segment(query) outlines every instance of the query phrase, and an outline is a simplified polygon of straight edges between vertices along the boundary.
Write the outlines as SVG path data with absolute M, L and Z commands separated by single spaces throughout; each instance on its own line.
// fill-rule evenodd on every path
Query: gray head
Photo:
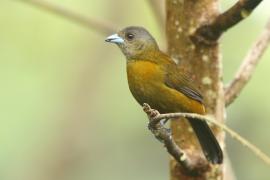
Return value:
M 147 30 L 142 27 L 130 26 L 132 27 L 127 27 L 120 31 L 116 34 L 110 36 L 104 41 L 117 44 L 128 60 L 131 59 L 138 59 L 147 57 L 152 52 L 159 50 L 158 46 L 155 40 L 152 36 Z

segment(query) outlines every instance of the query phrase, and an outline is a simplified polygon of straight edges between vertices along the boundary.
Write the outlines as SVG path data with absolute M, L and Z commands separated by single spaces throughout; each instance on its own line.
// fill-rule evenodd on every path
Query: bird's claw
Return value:
M 169 135 L 170 133 L 170 137 L 172 134 L 172 130 L 169 128 L 164 128 Z
M 157 125 L 159 124 L 159 126 L 164 127 L 162 128 L 166 129 L 167 132 L 171 133 L 171 129 L 169 128 L 165 128 L 165 126 L 168 121 L 167 119 L 163 119 L 165 120 L 161 120 L 158 122 L 154 121 L 150 121 L 148 124 L 148 129 L 152 131 L 156 129 L 157 129 Z
M 168 121 L 168 119 L 162 119 L 160 122 L 162 126 L 165 126 Z

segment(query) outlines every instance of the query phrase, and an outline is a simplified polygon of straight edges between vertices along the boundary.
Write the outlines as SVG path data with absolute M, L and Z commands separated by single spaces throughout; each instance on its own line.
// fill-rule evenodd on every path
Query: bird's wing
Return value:
M 188 97 L 201 103 L 203 103 L 203 98 L 202 96 L 194 85 L 193 85 L 191 80 L 183 73 L 177 68 L 173 66 L 169 66 L 168 69 L 167 73 L 165 77 L 165 84 L 169 87 L 174 89 L 180 92 Z

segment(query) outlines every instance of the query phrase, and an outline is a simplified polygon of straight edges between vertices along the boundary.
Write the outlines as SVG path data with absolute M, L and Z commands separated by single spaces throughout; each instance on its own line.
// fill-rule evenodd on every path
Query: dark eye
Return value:
M 131 40 L 134 39 L 134 34 L 129 33 L 127 34 L 126 35 L 127 40 Z

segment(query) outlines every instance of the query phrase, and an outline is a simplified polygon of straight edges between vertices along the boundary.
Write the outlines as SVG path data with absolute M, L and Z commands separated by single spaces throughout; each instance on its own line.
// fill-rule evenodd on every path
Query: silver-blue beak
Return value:
M 105 39 L 106 43 L 107 42 L 113 43 L 120 44 L 124 42 L 124 39 L 119 36 L 117 35 L 119 34 L 114 34 L 110 36 Z

